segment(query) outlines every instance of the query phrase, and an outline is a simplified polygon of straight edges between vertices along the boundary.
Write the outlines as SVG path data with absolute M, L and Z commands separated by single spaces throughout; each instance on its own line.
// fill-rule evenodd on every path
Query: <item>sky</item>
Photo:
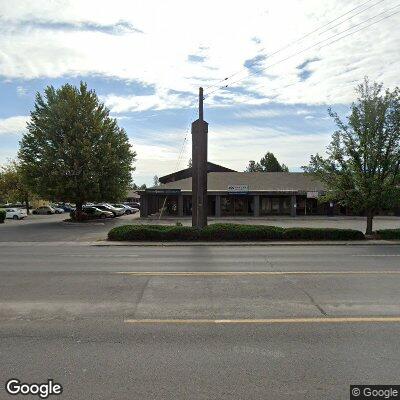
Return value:
M 356 95 L 354 89 L 366 76 L 390 89 L 400 85 L 400 4 L 393 0 L 284 0 L 276 1 L 254 0 L 241 1 L 143 0 L 46 0 L 0 0 L 0 164 L 15 157 L 38 91 L 42 92 L 47 85 L 58 87 L 66 83 L 78 84 L 83 80 L 95 91 L 127 133 L 137 156 L 133 181 L 138 184 L 152 184 L 154 175 L 161 176 L 186 167 L 191 154 L 190 124 L 197 118 L 198 87 L 205 87 L 204 116 L 209 125 L 209 160 L 242 172 L 250 160 L 258 160 L 269 150 L 293 172 L 308 164 L 311 154 L 323 153 L 335 128 L 326 108 L 331 107 L 345 118 Z

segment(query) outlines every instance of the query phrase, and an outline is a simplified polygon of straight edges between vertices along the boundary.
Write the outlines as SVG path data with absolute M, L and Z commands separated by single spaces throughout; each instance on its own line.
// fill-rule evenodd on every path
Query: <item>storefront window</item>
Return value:
M 221 196 L 221 215 L 233 215 L 233 198 L 229 196 Z

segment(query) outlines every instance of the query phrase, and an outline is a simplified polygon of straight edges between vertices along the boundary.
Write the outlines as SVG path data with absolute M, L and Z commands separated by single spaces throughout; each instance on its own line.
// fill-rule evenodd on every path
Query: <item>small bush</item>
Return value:
M 195 228 L 183 226 L 143 225 L 126 225 L 113 228 L 108 235 L 109 240 L 124 241 L 192 241 L 198 240 L 203 241 L 268 241 L 291 240 L 361 240 L 365 239 L 364 234 L 360 231 L 345 229 L 301 228 L 284 228 L 272 226 L 258 225 L 248 225 L 230 224 L 213 224 L 208 226 L 201 230 Z
M 70 217 L 72 221 L 79 222 L 84 222 L 89 220 L 90 219 L 88 214 L 82 211 L 83 212 L 79 212 L 74 210 L 75 211 L 70 211 Z
M 231 241 L 238 240 L 236 241 L 248 240 L 257 241 L 278 240 L 282 239 L 283 228 L 273 226 L 257 225 L 246 225 L 223 223 L 213 224 L 206 227 L 201 231 L 200 236 L 201 239 L 207 241 L 217 240 L 226 241 Z
M 176 241 L 197 240 L 199 237 L 199 233 L 196 228 L 188 227 L 154 225 L 123 225 L 112 229 L 108 234 L 109 240 L 124 241 Z
M 384 230 L 379 230 L 375 232 L 376 236 L 380 239 L 389 240 L 400 240 L 400 229 L 382 229 Z
M 331 241 L 340 240 L 364 240 L 365 238 L 364 234 L 360 231 L 349 229 L 320 228 L 287 228 L 284 230 L 283 237 L 284 240 L 333 240 Z
M 4 223 L 4 222 L 6 218 L 6 211 L 4 210 L 0 210 L 0 223 Z

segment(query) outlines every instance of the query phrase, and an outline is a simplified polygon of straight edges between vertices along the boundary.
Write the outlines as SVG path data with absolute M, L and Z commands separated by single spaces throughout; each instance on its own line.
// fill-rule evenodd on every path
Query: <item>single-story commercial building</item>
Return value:
M 324 194 L 326 189 L 322 183 L 310 175 L 298 172 L 289 173 L 243 172 L 236 172 L 209 162 L 207 192 L 208 196 L 208 215 L 217 217 L 232 216 L 248 216 L 289 215 L 328 215 L 340 213 L 340 207 L 332 203 L 321 204 L 317 198 Z M 182 217 L 191 215 L 192 203 L 192 187 L 191 168 L 185 169 L 158 179 L 163 183 L 158 186 L 139 191 L 141 198 L 141 217 L 147 217 L 154 214 Z
M 140 202 L 140 197 L 139 192 L 138 194 L 136 190 L 131 190 L 133 189 L 129 190 L 126 196 L 125 202 Z

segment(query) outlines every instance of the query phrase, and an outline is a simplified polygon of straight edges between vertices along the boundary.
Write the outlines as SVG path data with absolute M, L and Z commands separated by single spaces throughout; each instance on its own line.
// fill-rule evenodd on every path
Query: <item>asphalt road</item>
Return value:
M 0 399 L 29 397 L 7 396 L 3 384 L 13 376 L 27 382 L 41 382 L 52 378 L 63 385 L 64 393 L 59 398 L 76 399 L 349 399 L 349 384 L 399 384 L 400 282 L 400 245 L 361 246 L 194 247 L 99 247 L 76 244 L 3 243 L 0 247 Z

